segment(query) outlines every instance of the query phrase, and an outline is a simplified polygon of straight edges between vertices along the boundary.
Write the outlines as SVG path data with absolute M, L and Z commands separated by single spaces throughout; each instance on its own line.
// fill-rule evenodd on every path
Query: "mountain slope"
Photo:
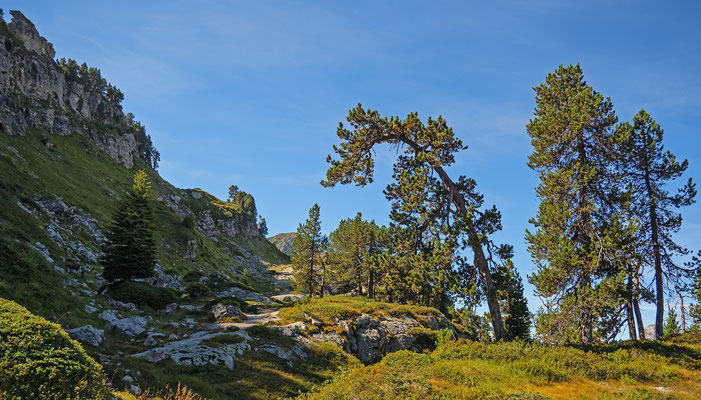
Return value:
M 292 243 L 297 234 L 296 232 L 291 232 L 287 233 L 280 233 L 273 236 L 267 238 L 267 240 L 274 244 L 280 251 L 288 255 L 290 255 Z

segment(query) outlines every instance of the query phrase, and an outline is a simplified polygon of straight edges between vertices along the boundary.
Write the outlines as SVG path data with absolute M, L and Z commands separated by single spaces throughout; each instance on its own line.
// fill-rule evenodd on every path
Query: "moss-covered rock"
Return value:
M 32 314 L 25 308 L 9 300 L 0 299 L 0 398 L 37 399 L 104 399 L 107 391 L 101 366 L 86 353 L 79 343 L 71 339 L 59 325 Z

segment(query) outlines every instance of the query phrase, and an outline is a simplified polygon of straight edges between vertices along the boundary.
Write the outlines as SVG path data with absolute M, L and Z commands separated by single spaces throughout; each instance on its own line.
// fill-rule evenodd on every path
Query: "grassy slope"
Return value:
M 85 322 L 87 317 L 81 310 L 87 299 L 71 298 L 61 283 L 64 278 L 27 245 L 40 242 L 47 247 L 56 265 L 66 269 L 73 267 L 67 253 L 46 234 L 49 218 L 45 213 L 29 214 L 20 208 L 18 202 L 30 208 L 39 209 L 34 200 L 45 198 L 53 200 L 59 195 L 67 205 L 79 207 L 82 212 L 98 220 L 98 226 L 103 232 L 121 196 L 131 184 L 134 171 L 142 168 L 149 173 L 153 183 L 152 196 L 179 194 L 188 206 L 207 207 L 207 203 L 195 204 L 195 198 L 181 195 L 185 192 L 175 188 L 146 166 L 142 160 L 136 160 L 134 169 L 128 169 L 116 163 L 104 153 L 98 150 L 90 140 L 80 135 L 58 136 L 34 129 L 22 137 L 0 133 L 0 239 L 0 256 L 5 252 L 5 259 L 23 258 L 22 268 L 14 268 L 6 262 L 0 265 L 0 296 L 18 301 L 35 313 L 54 320 L 65 314 L 71 324 Z M 196 230 L 184 226 L 181 217 L 160 202 L 154 202 L 157 224 L 158 257 L 163 267 L 184 275 L 187 271 L 218 272 L 230 266 L 237 266 L 238 262 L 231 258 L 242 248 L 273 264 L 288 259 L 263 237 L 250 240 L 234 238 L 215 243 Z M 198 256 L 196 260 L 183 260 L 187 240 L 197 240 Z M 75 231 L 84 245 L 96 251 L 97 245 L 88 235 Z M 49 140 L 56 146 L 50 150 L 41 140 Z M 96 275 L 101 270 L 97 264 L 90 269 Z M 215 216 L 220 208 L 211 203 L 212 212 Z
M 393 303 L 387 303 L 370 300 L 359 296 L 348 296 L 338 295 L 336 296 L 326 296 L 322 298 L 304 299 L 281 309 L 278 315 L 282 323 L 289 323 L 306 320 L 305 313 L 325 325 L 334 325 L 333 318 L 345 320 L 364 313 L 372 315 L 392 315 L 397 316 L 410 315 L 416 317 L 420 315 L 441 315 L 439 311 L 434 308 L 410 305 L 404 305 Z
M 701 399 L 701 336 L 688 334 L 668 341 L 648 342 L 625 342 L 620 344 L 584 347 L 552 346 L 518 342 L 492 344 L 463 341 L 445 343 L 432 353 L 419 354 L 403 351 L 386 356 L 380 363 L 346 372 L 333 382 L 302 398 L 308 399 L 470 399 L 475 398 L 510 399 Z

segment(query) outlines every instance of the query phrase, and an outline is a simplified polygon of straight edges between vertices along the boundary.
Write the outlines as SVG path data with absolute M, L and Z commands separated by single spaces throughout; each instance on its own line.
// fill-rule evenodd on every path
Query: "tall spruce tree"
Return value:
M 135 174 L 132 186 L 119 206 L 114 215 L 112 224 L 108 228 L 105 241 L 102 249 L 104 253 L 101 262 L 104 267 L 103 274 L 104 279 L 111 282 L 140 278 L 145 278 L 153 276 L 156 259 L 156 248 L 154 238 L 155 225 L 153 207 L 149 196 L 150 182 L 146 173 L 141 170 Z
M 474 266 L 479 273 L 480 285 L 487 301 L 496 339 L 506 338 L 497 294 L 494 285 L 489 261 L 485 254 L 485 247 L 489 245 L 488 232 L 480 230 L 477 219 L 489 220 L 488 229 L 501 226 L 495 220 L 499 213 L 479 210 L 476 203 L 473 181 L 461 176 L 456 184 L 444 169 L 454 163 L 456 153 L 466 148 L 443 118 L 428 118 L 426 123 L 422 122 L 416 113 L 410 114 L 403 120 L 398 117 L 381 117 L 377 111 L 363 108 L 360 104 L 350 111 L 347 119 L 352 129 L 345 129 L 341 122 L 336 133 L 341 141 L 339 146 L 334 145 L 334 151 L 340 159 L 328 156 L 329 167 L 326 180 L 322 181 L 322 186 L 331 187 L 337 184 L 354 184 L 362 186 L 373 182 L 374 162 L 374 146 L 384 143 L 403 150 L 395 164 L 395 178 L 398 185 L 388 188 L 387 198 L 406 208 L 405 214 L 416 216 L 429 198 L 435 204 L 436 197 L 441 197 L 444 206 L 441 220 L 452 215 L 467 237 L 465 245 L 471 249 L 474 257 Z M 427 220 L 412 218 L 401 228 L 408 234 L 402 242 L 411 250 L 412 239 L 426 239 L 416 243 L 435 247 L 436 242 L 430 243 L 433 239 L 422 237 L 421 228 Z M 426 259 L 426 254 L 410 254 L 398 262 L 405 263 L 409 258 L 418 259 L 421 263 L 441 266 L 440 270 L 447 271 L 444 254 L 455 252 L 446 241 L 442 243 L 438 261 Z
M 584 343 L 592 343 L 597 309 L 601 303 L 597 281 L 605 272 L 606 265 L 603 259 L 605 239 L 605 227 L 609 219 L 610 188 L 612 181 L 609 169 L 613 139 L 613 128 L 617 120 L 610 99 L 604 97 L 585 82 L 580 66 L 561 66 L 554 72 L 547 75 L 545 82 L 534 88 L 536 95 L 535 116 L 526 127 L 534 149 L 527 164 L 538 172 L 541 181 L 536 190 L 537 196 L 541 201 L 536 218 L 531 221 L 536 227 L 535 233 L 525 232 L 530 251 L 538 270 L 528 278 L 536 289 L 536 293 L 551 302 L 549 311 L 578 324 L 579 340 Z
M 321 282 L 323 278 L 322 264 L 327 240 L 321 232 L 320 211 L 319 204 L 315 204 L 309 211 L 309 217 L 304 223 L 299 225 L 296 235 L 291 246 L 291 261 L 296 285 L 302 290 L 307 290 L 310 297 L 314 297 L 315 288 L 319 287 L 320 291 L 323 295 L 323 288 Z
M 687 159 L 679 162 L 670 151 L 665 151 L 663 143 L 664 131 L 647 112 L 641 110 L 634 116 L 632 124 L 626 122 L 618 126 L 617 135 L 620 146 L 620 155 L 622 162 L 622 175 L 628 187 L 631 200 L 631 208 L 638 220 L 640 226 L 637 232 L 637 241 L 645 246 L 645 253 L 650 255 L 642 259 L 646 264 L 652 266 L 655 273 L 656 333 L 657 337 L 663 336 L 664 308 L 664 291 L 672 292 L 684 288 L 688 279 L 693 277 L 693 271 L 680 265 L 674 261 L 673 256 L 688 254 L 688 250 L 678 245 L 671 236 L 681 228 L 682 216 L 677 210 L 682 207 L 693 204 L 696 193 L 695 185 L 690 178 L 675 194 L 670 194 L 666 187 L 685 172 L 688 166 Z

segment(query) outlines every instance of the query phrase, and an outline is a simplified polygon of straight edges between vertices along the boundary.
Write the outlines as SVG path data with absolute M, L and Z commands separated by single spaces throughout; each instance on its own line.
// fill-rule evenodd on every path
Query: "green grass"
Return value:
M 326 296 L 322 298 L 310 299 L 306 298 L 292 303 L 288 306 L 281 308 L 278 316 L 283 324 L 307 320 L 305 314 L 326 325 L 334 325 L 334 318 L 345 320 L 365 313 L 375 316 L 385 315 L 400 316 L 412 316 L 422 322 L 421 316 L 443 316 L 440 312 L 434 308 L 411 305 L 405 305 L 375 301 L 362 297 L 340 296 Z
M 463 399 L 482 398 L 505 399 L 619 399 L 695 399 L 701 397 L 701 367 L 700 336 L 687 335 L 684 339 L 650 342 L 625 342 L 613 345 L 581 346 L 549 346 L 533 343 L 518 342 L 484 343 L 461 340 L 443 343 L 434 352 L 420 354 L 404 351 L 390 354 L 377 364 L 348 371 L 326 385 L 302 397 L 306 399 Z

